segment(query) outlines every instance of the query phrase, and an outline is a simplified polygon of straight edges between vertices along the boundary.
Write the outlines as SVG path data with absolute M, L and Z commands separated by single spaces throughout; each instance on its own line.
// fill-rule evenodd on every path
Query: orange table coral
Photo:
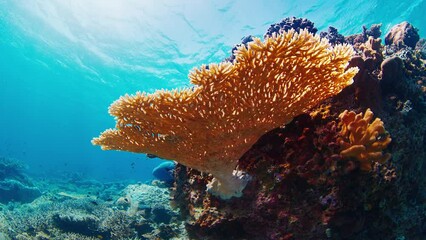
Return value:
M 330 46 L 327 41 L 311 34 L 304 29 L 298 33 L 291 30 L 282 34 L 266 38 L 263 42 L 258 38 L 244 46 L 240 46 L 234 53 L 236 57 L 234 63 L 224 62 L 195 69 L 188 75 L 194 87 L 168 91 L 161 90 L 151 94 L 139 92 L 131 96 L 125 95 L 111 105 L 109 111 L 117 121 L 116 128 L 107 130 L 91 142 L 96 145 L 100 145 L 104 150 L 119 150 L 154 154 L 165 159 L 172 159 L 186 166 L 211 174 L 215 177 L 208 187 L 211 192 L 225 199 L 235 196 L 240 196 L 247 180 L 235 170 L 238 159 L 266 132 L 289 122 L 293 118 L 316 105 L 325 99 L 338 93 L 345 87 L 352 83 L 352 79 L 357 72 L 357 68 L 345 69 L 354 52 L 351 46 L 345 45 Z
M 339 153 L 344 157 L 353 157 L 360 161 L 360 166 L 361 170 L 368 171 L 372 169 L 372 163 L 376 162 L 383 163 L 387 161 L 391 156 L 389 153 L 383 154 L 383 150 L 388 146 L 391 141 L 389 134 L 385 130 L 383 121 L 376 117 L 373 122 L 373 112 L 368 108 L 364 114 L 361 113 L 357 114 L 352 111 L 345 111 L 339 115 L 341 120 L 342 128 L 340 132 L 341 137 L 337 140 L 343 150 Z

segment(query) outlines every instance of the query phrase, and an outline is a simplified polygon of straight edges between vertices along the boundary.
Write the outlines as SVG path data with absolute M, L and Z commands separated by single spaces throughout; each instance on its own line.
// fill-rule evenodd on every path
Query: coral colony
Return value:
M 94 144 L 101 145 L 103 149 L 112 149 L 155 154 L 160 157 L 174 160 L 184 165 L 213 175 L 214 179 L 209 184 L 209 191 L 225 199 L 236 196 L 241 196 L 248 179 L 244 174 L 235 170 L 238 160 L 263 134 L 290 121 L 296 116 L 315 106 L 325 99 L 338 93 L 345 87 L 352 83 L 352 78 L 357 72 L 357 68 L 346 68 L 354 52 L 351 46 L 345 44 L 331 47 L 327 41 L 304 30 L 297 32 L 290 30 L 281 34 L 274 33 L 263 41 L 256 37 L 246 45 L 241 46 L 234 51 L 235 59 L 233 63 L 227 62 L 206 66 L 193 70 L 189 76 L 195 88 L 171 91 L 159 91 L 152 94 L 138 93 L 133 96 L 126 95 L 114 103 L 110 108 L 110 112 L 117 120 L 116 129 L 105 131 L 100 137 L 93 140 Z

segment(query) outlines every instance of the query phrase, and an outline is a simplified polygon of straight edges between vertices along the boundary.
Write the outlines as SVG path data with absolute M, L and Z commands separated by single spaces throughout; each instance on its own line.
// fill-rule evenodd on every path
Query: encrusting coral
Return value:
M 391 156 L 389 153 L 383 154 L 383 150 L 388 146 L 391 141 L 389 134 L 385 130 L 383 121 L 380 120 L 380 118 L 376 118 L 371 122 L 373 118 L 373 112 L 369 109 L 367 109 L 364 114 L 361 113 L 357 114 L 354 112 L 345 110 L 340 116 L 342 127 L 338 141 L 342 148 L 340 154 L 344 157 L 353 157 L 359 160 L 361 170 L 368 171 L 372 169 L 372 163 L 376 162 L 383 163 L 387 161 Z
M 116 129 L 105 130 L 100 137 L 92 139 L 92 144 L 99 145 L 105 150 L 120 150 L 153 154 L 166 159 L 172 159 L 188 167 L 212 174 L 215 178 L 209 185 L 209 191 L 225 199 L 241 195 L 247 179 L 235 171 L 238 159 L 266 132 L 289 122 L 296 116 L 315 106 L 325 99 L 338 93 L 345 87 L 352 83 L 352 79 L 357 72 L 357 68 L 345 69 L 354 52 L 350 45 L 338 45 L 331 47 L 327 41 L 304 30 L 297 32 L 290 30 L 279 35 L 274 34 L 263 42 L 259 38 L 255 38 L 245 46 L 240 46 L 235 52 L 235 61 L 208 65 L 194 70 L 188 75 L 194 87 L 179 90 L 165 91 L 161 90 L 151 94 L 137 92 L 134 96 L 125 95 L 111 105 L 109 112 L 117 119 Z

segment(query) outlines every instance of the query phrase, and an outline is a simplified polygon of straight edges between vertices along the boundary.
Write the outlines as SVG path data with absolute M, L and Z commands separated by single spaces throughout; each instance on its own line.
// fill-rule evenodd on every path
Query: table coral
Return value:
M 376 162 L 383 163 L 387 161 L 390 157 L 390 153 L 383 154 L 383 150 L 388 146 L 391 141 L 389 134 L 385 130 L 383 121 L 378 118 L 376 118 L 371 122 L 373 118 L 373 112 L 369 109 L 367 109 L 364 114 L 361 113 L 357 114 L 352 111 L 345 111 L 339 115 L 341 120 L 342 128 L 340 132 L 341 137 L 337 139 L 343 150 L 339 153 L 344 157 L 353 157 L 359 160 L 361 170 L 368 171 L 372 169 L 372 163 Z
M 93 139 L 92 143 L 100 146 L 105 150 L 119 150 L 154 154 L 162 158 L 174 160 L 189 167 L 212 174 L 215 178 L 209 185 L 209 191 L 225 199 L 235 196 L 241 196 L 246 180 L 243 176 L 234 174 L 238 159 L 266 132 L 290 121 L 296 116 L 315 106 L 325 99 L 338 93 L 345 87 L 352 83 L 352 79 L 357 72 L 357 68 L 347 68 L 348 62 L 354 53 L 352 46 L 344 45 L 330 46 L 327 41 L 304 30 L 297 32 L 291 30 L 280 35 L 274 34 L 263 42 L 259 38 L 255 38 L 245 46 L 240 46 L 234 53 L 236 57 L 234 63 L 224 62 L 195 69 L 188 75 L 194 87 L 178 90 L 160 91 L 150 94 L 137 92 L 134 96 L 125 95 L 111 105 L 109 112 L 117 119 L 116 129 L 109 129 L 102 133 L 100 137 Z

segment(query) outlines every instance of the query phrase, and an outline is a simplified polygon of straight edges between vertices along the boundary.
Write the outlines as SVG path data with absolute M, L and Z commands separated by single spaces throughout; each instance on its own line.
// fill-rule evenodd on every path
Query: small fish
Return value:
M 148 158 L 157 158 L 159 157 L 153 154 L 148 154 L 150 153 L 146 154 Z

